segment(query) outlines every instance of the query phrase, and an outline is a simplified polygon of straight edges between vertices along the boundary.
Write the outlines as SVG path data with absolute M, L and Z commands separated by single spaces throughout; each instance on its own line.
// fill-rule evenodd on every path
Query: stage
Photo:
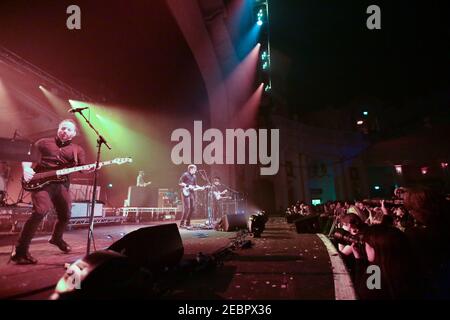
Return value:
M 251 248 L 239 248 L 226 258 L 222 265 L 209 272 L 193 274 L 177 284 L 165 299 L 218 299 L 241 300 L 275 299 L 280 300 L 328 300 L 355 299 L 353 287 L 341 260 L 329 241 L 324 236 L 313 234 L 298 234 L 293 225 L 287 224 L 284 218 L 271 218 L 267 224 L 261 238 L 245 237 L 253 244 Z M 30 251 L 39 261 L 38 265 L 26 266 L 7 264 L 12 246 L 15 240 L 13 236 L 3 237 L 0 242 L 0 299 L 47 299 L 53 291 L 55 284 L 65 272 L 64 263 L 71 263 L 84 256 L 86 249 L 87 228 L 66 231 L 65 240 L 72 245 L 73 251 L 69 254 L 62 254 L 54 247 L 47 243 L 48 235 L 40 234 L 33 240 Z M 237 232 L 222 232 L 206 229 L 196 228 L 192 230 L 179 229 L 185 251 L 183 260 L 193 259 L 200 252 L 207 255 L 213 254 L 228 246 L 236 238 Z M 95 245 L 98 250 L 106 248 L 129 232 L 151 224 L 124 224 L 112 226 L 99 226 L 95 228 Z M 199 226 L 206 221 L 198 220 L 192 223 Z

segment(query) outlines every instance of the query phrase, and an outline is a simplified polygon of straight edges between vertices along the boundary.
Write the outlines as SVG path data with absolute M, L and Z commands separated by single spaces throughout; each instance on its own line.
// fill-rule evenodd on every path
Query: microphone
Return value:
M 89 109 L 89 107 L 82 107 L 80 108 L 72 108 L 67 111 L 69 113 L 73 113 L 80 112 L 86 109 Z

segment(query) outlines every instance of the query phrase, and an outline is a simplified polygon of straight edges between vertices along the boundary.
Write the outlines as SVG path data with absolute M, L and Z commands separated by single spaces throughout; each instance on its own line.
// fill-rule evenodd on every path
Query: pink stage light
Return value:
M 250 128 L 256 126 L 257 116 L 258 112 L 261 101 L 263 90 L 264 84 L 262 83 L 256 90 L 243 107 L 238 113 L 236 117 L 234 118 L 233 123 L 234 127 L 239 128 Z

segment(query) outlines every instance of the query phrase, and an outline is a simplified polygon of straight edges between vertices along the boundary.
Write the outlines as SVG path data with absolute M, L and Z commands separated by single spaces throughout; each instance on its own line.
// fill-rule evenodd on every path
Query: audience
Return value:
M 366 259 L 362 259 L 362 254 L 353 243 L 352 245 L 353 253 L 356 259 L 355 276 L 355 287 L 358 297 L 363 300 L 367 300 L 380 299 L 384 300 L 399 299 L 414 299 L 420 297 L 421 285 L 419 274 L 415 266 L 410 244 L 405 234 L 396 228 L 380 224 L 371 226 L 365 229 L 363 238 L 365 242 L 365 255 Z M 369 265 L 373 265 L 378 266 L 380 271 L 381 285 L 379 289 L 370 289 L 367 283 L 372 274 L 366 272 Z
M 424 187 L 407 189 L 404 195 L 404 203 L 406 207 L 417 222 L 414 227 L 406 228 L 405 232 L 411 243 L 416 256 L 417 261 L 425 280 L 425 298 L 450 299 L 450 293 L 450 215 L 448 202 L 443 195 Z
M 354 282 L 356 291 L 360 299 L 412 299 L 416 298 L 435 299 L 450 299 L 450 209 L 449 202 L 444 195 L 425 187 L 414 188 L 400 188 L 396 191 L 394 200 L 332 201 L 316 206 L 311 206 L 299 201 L 285 211 L 288 217 L 294 214 L 300 217 L 316 213 L 333 221 L 330 235 L 338 228 L 344 229 L 349 236 L 337 243 L 337 248 L 348 268 Z M 368 265 L 377 265 L 381 272 L 381 290 L 370 290 L 367 286 L 367 278 L 371 275 L 366 272 Z

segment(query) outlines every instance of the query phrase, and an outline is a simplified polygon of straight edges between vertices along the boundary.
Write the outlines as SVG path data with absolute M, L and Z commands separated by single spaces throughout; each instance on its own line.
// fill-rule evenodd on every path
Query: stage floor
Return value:
M 287 224 L 283 218 L 273 218 L 266 224 L 266 229 L 260 238 L 246 237 L 254 245 L 247 249 L 237 249 L 223 264 L 212 271 L 194 275 L 177 284 L 169 299 L 237 299 L 241 300 L 268 299 L 290 300 L 294 299 L 319 300 L 354 299 L 353 289 L 341 260 L 323 237 L 313 234 L 297 234 L 293 225 Z M 38 265 L 22 266 L 7 263 L 15 237 L 3 237 L 0 242 L 0 299 L 47 299 L 52 292 L 56 283 L 65 272 L 64 263 L 71 263 L 84 256 L 86 248 L 87 229 L 66 231 L 65 240 L 72 245 L 73 251 L 69 254 L 61 254 L 56 247 L 47 243 L 49 235 L 39 235 L 33 240 L 30 251 L 39 261 Z M 202 229 L 190 230 L 179 229 L 185 252 L 184 259 L 191 259 L 199 253 L 212 254 L 228 246 L 236 236 L 236 232 L 223 232 Z M 125 234 L 149 224 L 129 225 L 98 226 L 94 230 L 96 249 L 105 249 Z M 193 221 L 194 225 L 205 221 Z

